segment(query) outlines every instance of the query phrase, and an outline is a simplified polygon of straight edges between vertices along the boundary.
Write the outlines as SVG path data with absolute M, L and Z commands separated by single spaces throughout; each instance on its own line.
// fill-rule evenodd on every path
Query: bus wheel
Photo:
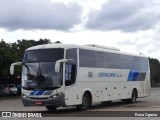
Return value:
M 136 100 L 138 95 L 137 96 L 137 91 L 135 89 L 132 91 L 132 94 L 131 98 L 127 99 L 123 99 L 122 101 L 126 103 L 134 103 L 138 100 Z
M 55 111 L 57 108 L 57 106 L 46 106 L 46 110 L 47 109 L 50 111 Z
M 132 96 L 130 100 L 130 103 L 135 103 L 137 98 L 137 91 L 134 89 L 132 92 Z
M 82 100 L 82 104 L 75 107 L 79 110 L 85 110 L 89 109 L 89 108 L 91 105 L 91 100 L 88 94 L 86 92 L 83 96 Z
M 135 89 L 132 91 L 132 95 L 130 99 L 124 99 L 123 101 L 126 103 L 135 103 L 138 95 L 137 96 L 137 91 Z

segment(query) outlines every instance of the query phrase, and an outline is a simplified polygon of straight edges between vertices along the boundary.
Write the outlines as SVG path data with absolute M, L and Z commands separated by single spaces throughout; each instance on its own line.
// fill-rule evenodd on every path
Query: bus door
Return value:
M 81 93 L 81 86 L 77 83 L 76 82 L 76 65 L 74 64 L 70 64 L 66 63 L 65 66 L 65 99 L 66 105 L 72 105 L 79 104 L 81 100 L 80 99 L 81 95 L 80 97 Z
M 66 59 L 72 59 L 76 62 L 72 63 L 65 63 L 65 78 L 64 76 L 65 82 L 65 99 L 66 105 L 72 105 L 79 104 L 81 100 L 80 99 L 81 95 L 80 97 L 81 93 L 81 85 L 78 85 L 80 84 L 76 82 L 77 68 L 77 49 L 73 48 L 71 49 L 67 49 L 66 52 Z

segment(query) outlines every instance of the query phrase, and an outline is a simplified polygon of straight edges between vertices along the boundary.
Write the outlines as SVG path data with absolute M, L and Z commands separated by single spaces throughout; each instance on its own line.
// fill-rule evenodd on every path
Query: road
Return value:
M 23 111 L 37 112 L 41 113 L 45 116 L 49 116 L 52 115 L 64 117 L 66 116 L 69 117 L 82 116 L 80 115 L 89 117 L 91 114 L 92 118 L 93 116 L 97 117 L 101 116 L 100 112 L 101 113 L 105 112 L 105 114 L 111 114 L 113 113 L 112 117 L 114 117 L 115 113 L 121 112 L 120 113 L 120 115 L 124 111 L 128 114 L 126 111 L 131 111 L 135 113 L 137 111 L 144 112 L 144 111 L 148 112 L 157 113 L 157 111 L 160 111 L 160 88 L 153 88 L 152 87 L 150 96 L 143 98 L 138 98 L 136 103 L 132 104 L 126 104 L 120 101 L 115 101 L 109 104 L 96 104 L 90 109 L 85 112 L 78 111 L 74 108 L 76 107 L 59 108 L 56 112 L 48 112 L 45 107 L 41 106 L 35 107 L 24 107 L 22 104 L 21 97 L 16 97 L 0 98 L 0 111 Z M 106 112 L 104 111 L 108 111 Z M 87 114 L 89 115 L 86 115 Z

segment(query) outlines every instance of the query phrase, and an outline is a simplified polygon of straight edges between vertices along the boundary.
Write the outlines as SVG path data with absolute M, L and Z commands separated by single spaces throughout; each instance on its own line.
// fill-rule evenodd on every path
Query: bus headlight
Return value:
M 50 95 L 49 99 L 54 99 L 59 96 L 57 95 L 59 94 L 55 94 L 51 96 Z
M 26 99 L 30 99 L 27 95 L 23 94 L 22 97 Z

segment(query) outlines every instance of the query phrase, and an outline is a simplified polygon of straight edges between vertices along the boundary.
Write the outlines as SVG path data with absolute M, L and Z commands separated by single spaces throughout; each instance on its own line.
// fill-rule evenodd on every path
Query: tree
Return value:
M 150 67 L 151 81 L 151 85 L 154 86 L 158 83 L 160 83 L 160 63 L 157 59 L 153 58 L 151 58 L 149 59 Z
M 10 44 L 4 42 L 6 41 L 1 40 L 0 45 L 0 75 L 5 75 L 9 74 L 9 66 L 12 62 L 16 60 L 17 56 L 17 54 L 15 53 L 13 53 L 12 49 L 10 45 Z
M 56 41 L 55 43 L 62 43 L 60 41 Z

